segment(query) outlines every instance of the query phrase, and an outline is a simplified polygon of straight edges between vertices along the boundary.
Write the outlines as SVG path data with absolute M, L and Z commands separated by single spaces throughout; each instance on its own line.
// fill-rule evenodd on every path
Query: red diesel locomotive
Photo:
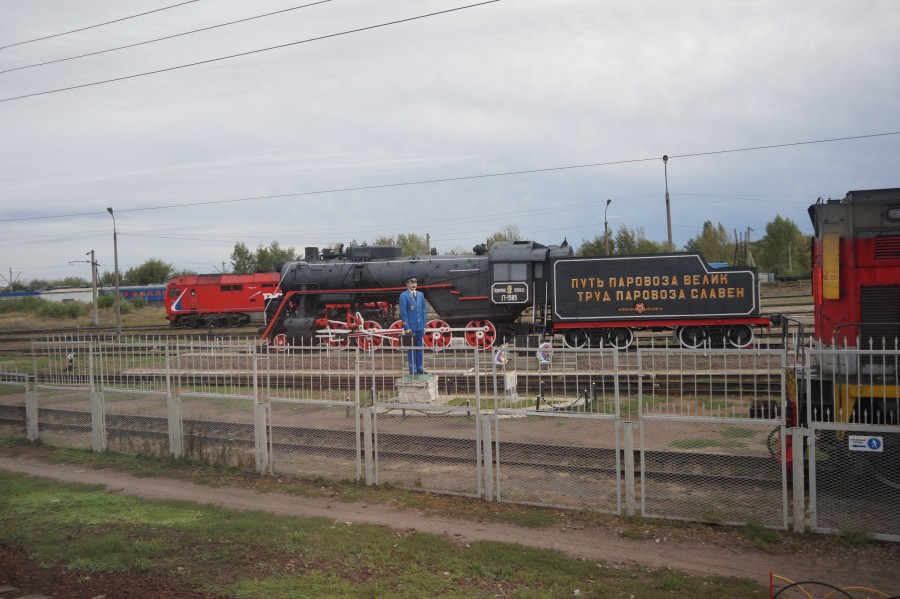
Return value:
M 184 276 L 168 281 L 165 295 L 165 306 L 170 324 L 176 327 L 193 327 L 242 326 L 252 322 L 263 323 L 267 302 L 281 295 L 279 287 L 279 273 L 273 272 L 246 274 L 209 274 Z

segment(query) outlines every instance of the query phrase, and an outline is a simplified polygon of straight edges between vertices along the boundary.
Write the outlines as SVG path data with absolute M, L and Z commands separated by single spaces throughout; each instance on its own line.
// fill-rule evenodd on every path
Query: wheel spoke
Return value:
M 584 347 L 588 344 L 588 335 L 585 331 L 577 330 L 572 330 L 566 332 L 563 336 L 563 342 L 566 347 L 574 349 L 580 349 Z
M 389 344 L 394 347 L 399 347 L 401 344 L 400 340 L 400 336 L 403 331 L 403 325 L 402 321 L 398 320 L 390 325 L 389 330 L 386 334 L 390 337 Z
M 371 351 L 375 348 L 381 346 L 383 341 L 382 337 L 372 333 L 373 330 L 377 330 L 381 328 L 380 324 L 374 321 L 367 320 L 362 323 L 362 331 L 355 333 L 356 344 L 362 349 L 366 351 Z
M 616 328 L 609 331 L 607 339 L 609 345 L 619 350 L 624 350 L 630 347 L 634 339 L 634 335 L 632 330 L 627 328 Z
M 426 329 L 424 339 L 424 345 L 428 347 L 440 349 L 449 346 L 452 339 L 452 335 L 448 323 L 442 320 L 436 319 L 429 321 L 426 325 Z
M 728 328 L 726 335 L 727 340 L 730 345 L 736 348 L 745 348 L 753 344 L 754 336 L 752 329 L 747 325 L 735 325 Z
M 492 347 L 496 339 L 496 330 L 493 324 L 487 320 L 472 320 L 466 326 L 465 340 L 469 346 L 484 350 Z

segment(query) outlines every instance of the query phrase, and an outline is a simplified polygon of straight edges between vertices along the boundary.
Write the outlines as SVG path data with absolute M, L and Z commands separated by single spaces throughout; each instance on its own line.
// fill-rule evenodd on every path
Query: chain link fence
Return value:
M 426 376 L 406 373 L 406 349 L 385 345 L 373 348 L 334 346 L 267 348 L 250 339 L 135 337 L 53 337 L 32 346 L 34 372 L 0 374 L 0 425 L 5 433 L 64 447 L 183 457 L 265 473 L 361 482 L 519 503 L 664 518 L 734 524 L 754 523 L 773 528 L 811 529 L 824 533 L 859 528 L 879 538 L 897 538 L 898 466 L 897 390 L 892 378 L 898 352 L 842 354 L 808 351 L 801 366 L 790 365 L 786 352 L 761 348 L 688 350 L 642 346 L 631 350 L 499 346 L 483 352 L 463 345 L 425 349 Z M 810 428 L 786 429 L 790 391 Z M 882 451 L 855 451 L 850 443 L 877 442 Z M 800 373 L 796 390 L 785 376 Z

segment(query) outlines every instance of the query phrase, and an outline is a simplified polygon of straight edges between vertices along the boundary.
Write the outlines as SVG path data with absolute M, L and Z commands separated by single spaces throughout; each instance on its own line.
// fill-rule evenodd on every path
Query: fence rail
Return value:
M 251 339 L 139 338 L 53 338 L 34 344 L 32 373 L 0 373 L 0 432 L 50 444 L 101 451 L 184 457 L 271 474 L 319 477 L 517 503 L 663 518 L 833 533 L 846 528 L 862 528 L 878 538 L 900 540 L 898 513 L 900 430 L 896 422 L 897 386 L 884 383 L 900 352 L 813 350 L 795 354 L 762 347 L 740 350 L 639 347 L 635 350 L 499 347 L 489 351 L 455 347 L 426 351 L 427 376 L 406 375 L 404 348 L 381 347 L 369 352 L 359 348 L 290 347 L 271 353 Z M 809 427 L 791 429 L 790 425 L 794 404 L 811 416 Z M 881 451 L 851 451 L 850 438 L 880 444 Z M 822 368 L 834 370 L 826 390 Z

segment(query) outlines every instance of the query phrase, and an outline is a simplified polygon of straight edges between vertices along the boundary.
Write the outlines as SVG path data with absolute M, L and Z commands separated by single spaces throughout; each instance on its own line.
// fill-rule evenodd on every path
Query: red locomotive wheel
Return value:
M 335 323 L 333 322 L 328 325 L 327 332 L 319 334 L 321 344 L 337 349 L 341 349 L 346 348 L 349 344 L 349 338 L 347 333 L 341 332 L 349 330 L 345 323 Z
M 383 339 L 380 331 L 381 325 L 374 321 L 368 320 L 363 323 L 362 328 L 364 332 L 356 333 L 356 342 L 359 347 L 366 351 L 372 351 L 373 349 L 382 345 Z M 372 332 L 378 330 L 377 334 Z
M 403 325 L 402 321 L 398 320 L 393 323 L 389 326 L 389 331 L 385 333 L 390 339 L 386 342 L 394 347 L 398 347 L 401 345 L 400 336 L 403 332 Z
M 467 330 L 465 334 L 466 342 L 472 347 L 484 350 L 488 349 L 493 346 L 496 339 L 496 330 L 493 324 L 488 320 L 472 320 L 466 326 Z
M 273 337 L 271 346 L 272 350 L 280 352 L 286 351 L 288 344 L 287 336 L 283 332 Z
M 424 339 L 424 345 L 431 348 L 443 348 L 448 346 L 452 339 L 452 334 L 450 330 L 450 326 L 444 320 L 434 319 L 426 323 L 426 329 Z

